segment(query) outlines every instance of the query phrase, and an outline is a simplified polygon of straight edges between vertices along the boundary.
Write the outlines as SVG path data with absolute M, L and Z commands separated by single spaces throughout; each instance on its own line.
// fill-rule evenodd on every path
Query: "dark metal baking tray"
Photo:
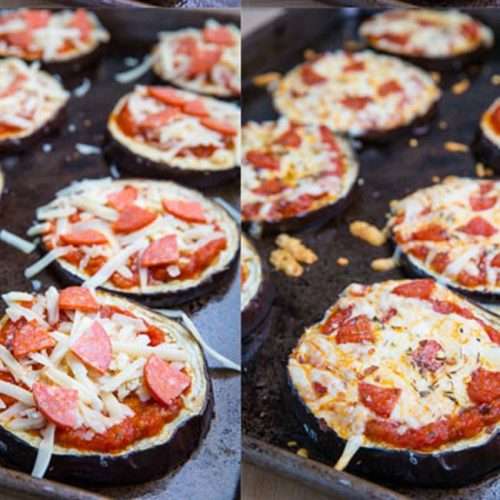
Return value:
M 366 283 L 404 277 L 399 269 L 384 274 L 371 271 L 370 264 L 374 258 L 391 256 L 391 246 L 373 247 L 351 236 L 348 229 L 348 222 L 358 219 L 373 223 L 380 227 L 384 225 L 389 201 L 431 184 L 433 176 L 459 175 L 474 176 L 474 159 L 468 154 L 449 153 L 443 148 L 444 141 L 471 142 L 481 113 L 498 94 L 498 88 L 490 83 L 491 74 L 500 73 L 500 47 L 497 46 L 480 72 L 471 81 L 471 89 L 463 95 L 454 95 L 446 89 L 440 104 L 440 115 L 427 135 L 419 139 L 419 147 L 411 148 L 405 138 L 380 147 L 366 147 L 359 153 L 362 183 L 356 187 L 353 200 L 344 214 L 320 228 L 300 233 L 299 237 L 319 255 L 319 261 L 306 269 L 302 278 L 294 279 L 277 272 L 270 273 L 277 292 L 274 308 L 275 320 L 270 334 L 260 351 L 243 373 L 243 459 L 302 481 L 338 498 L 394 498 L 396 494 L 425 499 L 460 498 L 491 499 L 500 497 L 500 477 L 495 475 L 469 487 L 450 490 L 397 489 L 385 484 L 393 493 L 380 489 L 380 485 L 333 469 L 332 463 L 310 445 L 300 425 L 287 412 L 282 400 L 287 356 L 305 327 L 319 321 L 328 307 L 336 301 L 339 293 L 352 282 Z M 294 9 L 246 37 L 243 44 L 244 89 L 243 96 L 243 121 L 276 118 L 270 98 L 266 91 L 251 85 L 251 77 L 270 71 L 284 72 L 302 61 L 305 48 L 319 51 L 339 49 L 346 41 L 355 39 L 359 20 L 368 13 L 356 9 L 338 10 L 306 10 Z M 500 12 L 475 10 L 474 14 L 488 22 L 500 37 Z M 269 237 L 257 241 L 257 247 L 266 260 L 273 247 L 273 239 Z M 348 267 L 339 267 L 335 261 L 342 255 L 350 260 Z M 310 461 L 294 453 L 301 447 L 309 450 Z M 445 131 L 438 127 L 438 120 L 445 120 L 449 127 Z M 465 75 L 457 73 L 451 80 L 459 82 Z M 298 446 L 287 446 L 295 440 Z
M 208 14 L 187 10 L 173 11 L 144 9 L 135 11 L 122 9 L 95 11 L 111 32 L 112 40 L 101 64 L 93 72 L 65 81 L 70 86 L 78 85 L 84 77 L 92 80 L 91 91 L 81 98 L 71 96 L 66 124 L 60 132 L 46 138 L 38 145 L 20 155 L 0 158 L 0 164 L 6 175 L 7 191 L 0 200 L 0 227 L 22 235 L 32 223 L 36 208 L 50 201 L 57 190 L 77 179 L 109 176 L 110 172 L 105 160 L 99 155 L 81 156 L 75 149 L 75 143 L 103 145 L 106 119 L 118 98 L 132 89 L 134 83 L 123 85 L 114 81 L 114 75 L 125 69 L 124 58 L 131 57 L 142 59 L 154 42 L 158 31 L 186 26 L 202 26 Z M 225 370 L 210 369 L 214 384 L 216 416 L 207 437 L 188 463 L 162 480 L 131 487 L 120 487 L 92 490 L 97 494 L 111 497 L 161 499 L 165 498 L 216 499 L 232 499 L 237 491 L 239 479 L 240 444 L 240 377 Z M 239 280 L 236 271 L 231 283 L 206 299 L 197 301 L 183 308 L 190 313 L 205 339 L 218 351 L 236 361 L 240 359 Z M 58 498 L 88 498 L 87 486 L 77 492 L 61 484 L 36 479 L 0 466 L 0 496 L 17 494 L 26 497 L 32 496 Z M 27 256 L 1 243 L 0 248 L 0 294 L 12 290 L 31 290 L 32 284 L 23 277 L 23 270 L 39 256 Z M 234 183 L 222 188 L 206 191 L 211 196 L 221 196 L 235 206 L 239 201 L 239 185 Z M 57 283 L 54 275 L 48 270 L 36 278 L 46 286 Z M 212 13 L 210 17 L 239 23 L 239 16 Z M 139 82 L 146 83 L 153 81 L 152 75 L 145 75 Z M 51 145 L 52 151 L 45 153 L 42 149 L 44 144 Z M 215 367 L 217 363 L 209 358 L 209 365 Z

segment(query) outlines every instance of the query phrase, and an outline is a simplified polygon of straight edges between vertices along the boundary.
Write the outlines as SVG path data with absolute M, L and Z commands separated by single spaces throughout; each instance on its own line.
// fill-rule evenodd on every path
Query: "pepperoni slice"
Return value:
M 448 253 L 446 252 L 440 252 L 435 255 L 430 264 L 432 269 L 438 273 L 443 273 L 444 271 L 448 266 L 450 262 L 450 258 Z
M 165 336 L 162 330 L 152 325 L 149 325 L 147 331 L 145 332 L 148 337 L 149 337 L 150 341 L 149 345 L 154 347 L 164 342 L 165 340 Z
M 195 99 L 185 103 L 182 107 L 183 112 L 189 115 L 200 117 L 205 117 L 209 115 L 209 113 L 204 103 L 201 99 Z
M 434 311 L 443 314 L 451 314 L 453 313 L 461 316 L 467 319 L 474 319 L 475 317 L 471 311 L 456 304 L 455 303 L 443 300 L 432 300 L 432 306 Z
M 276 139 L 273 143 L 287 147 L 296 148 L 300 146 L 302 141 L 300 136 L 293 127 L 291 127 Z
M 213 43 L 218 45 L 231 46 L 235 46 L 235 39 L 231 31 L 227 27 L 221 26 L 215 27 L 206 27 L 203 31 L 203 38 L 205 42 L 209 43 Z
M 186 102 L 185 98 L 180 95 L 179 93 L 172 89 L 167 87 L 149 86 L 147 89 L 148 95 L 165 104 L 179 107 L 183 106 Z
M 142 255 L 141 261 L 141 265 L 145 267 L 152 267 L 162 265 L 164 265 L 175 262 L 179 259 L 179 251 L 177 245 L 177 237 L 175 234 L 166 236 L 158 240 L 152 242 Z
M 71 348 L 71 351 L 86 364 L 100 373 L 103 374 L 107 371 L 112 360 L 112 347 L 110 338 L 99 322 L 95 321 L 87 331 L 82 334 Z
M 136 188 L 132 186 L 125 186 L 121 191 L 114 193 L 110 194 L 107 199 L 109 205 L 113 208 L 119 211 L 130 205 L 133 205 L 138 196 L 138 192 Z
M 353 60 L 353 61 L 343 67 L 344 72 L 353 72 L 362 71 L 365 69 L 365 65 L 364 61 L 357 61 Z
M 500 345 L 500 331 L 492 327 L 481 320 L 478 320 L 478 321 L 486 332 L 492 342 L 493 342 Z
M 66 288 L 60 291 L 59 300 L 59 308 L 62 310 L 76 310 L 90 313 L 99 311 L 99 306 L 89 289 L 82 287 L 75 286 Z
M 325 386 L 318 382 L 313 382 L 313 388 L 316 394 L 321 397 L 322 396 L 327 393 L 327 389 Z
M 197 49 L 197 41 L 194 37 L 190 36 L 183 36 L 178 39 L 176 43 L 176 53 L 191 56 L 196 53 Z
M 344 309 L 339 309 L 333 312 L 326 320 L 321 326 L 321 332 L 325 334 L 331 333 L 350 318 L 352 314 L 353 308 L 352 304 L 350 306 Z
M 190 64 L 187 73 L 188 77 L 194 77 L 198 75 L 203 74 L 209 73 L 213 66 L 217 64 L 222 56 L 222 50 L 218 48 L 214 49 L 198 50 L 192 54 Z
M 472 40 L 475 40 L 479 38 L 480 29 L 477 23 L 473 21 L 469 21 L 463 23 L 460 28 L 461 33 L 466 37 Z
M 283 191 L 287 187 L 281 180 L 277 179 L 270 179 L 263 182 L 256 188 L 252 190 L 254 193 L 266 195 L 270 195 L 277 194 Z
M 87 13 L 83 8 L 78 8 L 75 13 L 68 26 L 78 29 L 80 33 L 80 37 L 83 41 L 87 41 L 90 39 L 92 31 L 92 25 L 89 17 Z
M 371 384 L 365 382 L 361 382 L 358 387 L 359 397 L 362 404 L 377 415 L 383 418 L 389 418 L 401 394 L 401 390 L 397 388 L 387 388 Z
M 155 355 L 152 355 L 148 360 L 144 368 L 145 383 L 153 398 L 161 404 L 168 406 L 190 386 L 191 382 L 190 377 Z
M 272 170 L 279 170 L 280 166 L 280 162 L 279 158 L 271 154 L 260 152 L 255 150 L 247 151 L 246 160 L 250 163 L 256 168 Z
M 485 195 L 492 191 L 494 189 L 495 185 L 496 184 L 492 181 L 485 181 L 480 184 L 480 193 L 481 195 Z
M 0 91 L 0 98 L 2 98 L 7 97 L 16 93 L 19 88 L 20 88 L 27 77 L 24 75 L 17 75 L 14 79 L 4 90 Z
M 410 282 L 399 285 L 392 290 L 392 293 L 401 296 L 409 298 L 417 298 L 423 300 L 429 300 L 435 287 L 435 281 L 428 279 L 420 279 L 418 280 L 414 280 Z
M 422 369 L 432 372 L 436 371 L 444 365 L 444 359 L 439 358 L 439 353 L 443 352 L 443 349 L 440 343 L 434 340 L 424 340 L 420 341 L 417 349 L 412 354 L 412 359 L 415 364 Z
M 139 130 L 138 126 L 134 120 L 130 111 L 128 105 L 125 105 L 120 112 L 116 118 L 116 122 L 119 127 L 123 132 L 126 136 L 133 137 L 138 134 Z
M 420 260 L 425 260 L 427 257 L 429 253 L 429 248 L 423 245 L 419 245 L 409 249 L 409 253 Z
M 413 233 L 411 239 L 418 241 L 444 241 L 448 239 L 446 231 L 443 227 L 436 223 L 432 223 L 418 230 Z
M 371 322 L 366 315 L 361 315 L 347 321 L 340 325 L 336 338 L 336 344 L 351 343 L 359 343 L 374 342 L 374 336 Z
M 304 64 L 300 71 L 300 75 L 303 82 L 307 85 L 311 86 L 323 83 L 327 81 L 327 79 L 315 72 L 311 64 Z
M 397 45 L 405 45 L 408 43 L 409 39 L 409 35 L 407 34 L 400 34 L 387 32 L 387 33 L 382 34 L 377 36 L 376 39 L 381 40 L 385 40 L 391 43 L 393 43 Z
M 344 106 L 352 110 L 359 111 L 365 108 L 372 100 L 372 98 L 368 96 L 347 96 L 340 101 Z
M 57 426 L 63 428 L 68 428 L 73 429 L 77 427 L 77 419 L 78 391 L 73 389 L 67 389 L 52 385 L 48 385 L 38 382 L 33 385 L 33 395 L 37 408 L 46 418 Z
M 497 229 L 493 226 L 487 221 L 483 217 L 477 216 L 470 220 L 467 224 L 457 229 L 462 232 L 473 236 L 477 236 L 490 237 L 497 233 Z
M 227 242 L 225 238 L 218 238 L 207 243 L 196 251 L 195 257 L 198 268 L 202 270 L 212 263 L 219 253 L 224 250 L 227 246 Z
M 473 373 L 470 381 L 467 387 L 467 392 L 471 400 L 477 404 L 490 403 L 500 397 L 500 372 L 489 371 L 482 368 L 478 368 Z
M 491 264 L 492 267 L 500 267 L 500 253 L 499 253 L 492 259 Z
M 207 221 L 203 207 L 201 203 L 181 200 L 174 200 L 164 199 L 162 203 L 165 211 L 175 216 L 176 217 L 189 222 L 204 223 Z
M 209 129 L 219 133 L 224 136 L 237 136 L 238 130 L 229 123 L 211 118 L 212 117 L 205 117 L 200 120 L 200 123 L 205 127 Z
M 47 330 L 39 326 L 35 323 L 26 323 L 18 329 L 15 332 L 12 344 L 12 348 L 13 354 L 16 358 L 20 358 L 32 352 L 35 352 L 53 347 L 56 343 Z
M 329 150 L 334 151 L 338 151 L 338 143 L 336 139 L 335 134 L 327 127 L 321 124 L 320 129 L 320 134 L 322 142 L 327 146 Z
M 6 38 L 9 44 L 20 48 L 24 50 L 28 50 L 32 43 L 33 37 L 32 31 L 28 30 L 16 32 L 6 34 Z
M 388 80 L 388 81 L 384 83 L 378 87 L 378 92 L 379 96 L 384 97 L 390 94 L 394 93 L 398 93 L 403 91 L 403 89 L 400 85 L 396 80 Z
M 22 12 L 22 16 L 24 20 L 30 29 L 37 29 L 45 27 L 49 22 L 51 15 L 50 11 L 46 10 L 36 9 L 27 9 Z
M 471 196 L 469 199 L 470 205 L 473 211 L 481 211 L 490 209 L 496 205 L 497 201 L 497 196 Z
M 108 241 L 105 235 L 98 231 L 90 229 L 86 230 L 78 231 L 71 232 L 73 233 L 62 234 L 60 238 L 65 243 L 69 245 L 79 246 L 82 245 L 97 245 L 106 244 Z
M 179 109 L 174 107 L 170 107 L 166 109 L 159 112 L 148 115 L 145 119 L 140 122 L 139 126 L 142 128 L 151 129 L 155 129 L 161 127 L 174 119 L 180 117 L 181 113 Z
M 135 205 L 129 205 L 119 212 L 119 217 L 117 221 L 113 223 L 112 228 L 117 233 L 126 234 L 134 232 L 143 228 L 149 225 L 157 218 L 156 214 Z

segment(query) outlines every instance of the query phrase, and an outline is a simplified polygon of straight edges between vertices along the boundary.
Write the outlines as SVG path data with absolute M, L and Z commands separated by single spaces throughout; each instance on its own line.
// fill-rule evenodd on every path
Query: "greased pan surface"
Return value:
M 471 79 L 471 89 L 461 95 L 455 95 L 447 88 L 440 103 L 440 115 L 427 135 L 418 139 L 418 148 L 409 147 L 408 139 L 399 139 L 380 147 L 366 147 L 359 151 L 362 183 L 355 189 L 352 203 L 342 215 L 319 229 L 297 234 L 301 239 L 319 255 L 319 261 L 306 269 L 302 278 L 293 279 L 275 271 L 271 272 L 271 278 L 277 291 L 274 307 L 274 323 L 269 336 L 243 375 L 243 415 L 244 455 L 247 459 L 293 477 L 330 494 L 345 498 L 362 498 L 384 496 L 375 478 L 363 479 L 333 470 L 333 465 L 312 447 L 300 425 L 286 411 L 282 396 L 285 380 L 287 356 L 305 327 L 319 321 L 327 308 L 335 302 L 340 292 L 352 282 L 366 283 L 406 277 L 401 269 L 383 273 L 373 272 L 370 267 L 371 260 L 380 257 L 389 257 L 393 251 L 389 243 L 382 247 L 374 247 L 351 236 L 347 225 L 354 220 L 364 220 L 383 227 L 390 200 L 402 197 L 415 190 L 432 184 L 432 177 L 451 175 L 475 176 L 473 154 L 450 153 L 443 147 L 446 140 L 470 144 L 476 132 L 477 123 L 483 111 L 498 94 L 498 89 L 490 81 L 492 74 L 500 74 L 500 47 L 498 43 L 479 73 Z M 250 84 L 252 77 L 269 71 L 285 71 L 302 61 L 304 49 L 324 50 L 340 48 L 345 41 L 354 39 L 359 22 L 368 13 L 352 10 L 336 11 L 291 11 L 249 36 L 243 43 L 244 86 L 243 111 L 244 121 L 275 118 L 270 97 L 265 91 Z M 456 497 L 490 499 L 500 496 L 500 476 L 494 474 L 479 483 L 459 489 L 398 489 L 397 493 L 416 498 L 437 499 Z M 488 23 L 500 38 L 500 16 L 497 12 L 477 10 L 471 13 Z M 274 247 L 272 237 L 257 241 L 256 245 L 265 260 Z M 311 460 L 305 460 L 294 453 L 300 448 L 308 449 Z M 337 266 L 336 260 L 343 256 L 351 261 L 347 267 Z M 457 74 L 451 78 L 452 82 L 461 81 L 465 75 Z M 447 122 L 446 131 L 437 126 L 440 120 Z M 396 491 L 389 483 L 384 486 Z
M 68 118 L 61 132 L 53 134 L 22 154 L 0 158 L 0 164 L 6 176 L 6 191 L 0 201 L 0 227 L 22 235 L 32 223 L 36 208 L 50 201 L 56 192 L 74 180 L 86 177 L 96 178 L 110 175 L 108 166 L 100 155 L 80 155 L 74 147 L 78 143 L 101 146 L 104 139 L 107 116 L 120 96 L 130 91 L 134 84 L 121 85 L 114 80 L 114 74 L 127 69 L 123 61 L 127 57 L 135 57 L 141 61 L 155 41 L 157 31 L 191 25 L 202 26 L 207 16 L 238 23 L 236 16 L 186 11 L 147 10 L 129 11 L 101 10 L 96 12 L 111 33 L 112 41 L 100 66 L 93 71 L 67 82 L 68 86 L 76 87 L 87 77 L 92 83 L 90 91 L 81 98 L 72 95 L 68 108 Z M 219 499 L 232 499 L 237 492 L 239 477 L 240 439 L 240 379 L 234 373 L 211 369 L 210 373 L 214 386 L 216 415 L 206 439 L 186 464 L 161 480 L 131 487 L 96 489 L 92 492 L 106 497 L 163 499 L 168 498 Z M 239 284 L 238 273 L 234 273 L 230 284 L 224 286 L 216 293 L 183 308 L 192 318 L 207 342 L 224 355 L 238 362 L 240 355 Z M 0 466 L 0 489 L 26 497 L 42 491 L 45 498 L 86 498 L 92 491 L 85 484 L 77 495 L 74 490 L 50 481 L 32 479 L 28 476 Z M 24 269 L 40 257 L 34 254 L 27 256 L 8 246 L 0 244 L 0 294 L 12 290 L 31 290 L 32 284 L 23 277 Z M 237 182 L 220 189 L 205 191 L 208 196 L 220 196 L 235 206 L 239 200 Z M 35 278 L 47 286 L 60 284 L 49 269 Z M 154 77 L 150 73 L 141 79 L 141 83 L 154 82 Z M 209 366 L 217 366 L 217 362 L 208 357 Z

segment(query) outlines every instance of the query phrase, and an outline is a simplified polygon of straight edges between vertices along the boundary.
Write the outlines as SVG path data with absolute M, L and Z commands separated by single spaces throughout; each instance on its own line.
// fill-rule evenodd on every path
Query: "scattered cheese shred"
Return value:
M 32 476 L 38 478 L 42 478 L 45 474 L 50 463 L 54 448 L 55 428 L 55 424 L 49 424 L 42 432 L 43 438 L 39 446 L 35 463 L 32 472 Z
M 363 435 L 357 435 L 348 439 L 346 443 L 345 447 L 341 456 L 335 465 L 335 469 L 341 471 L 345 469 L 359 449 L 363 444 Z
M 67 253 L 72 250 L 73 247 L 57 247 L 46 254 L 43 258 L 36 262 L 31 266 L 26 269 L 24 274 L 27 279 L 29 279 L 35 276 L 41 272 L 53 262 Z
M 35 249 L 36 245 L 6 230 L 0 230 L 0 240 L 10 245 L 26 254 L 32 253 Z

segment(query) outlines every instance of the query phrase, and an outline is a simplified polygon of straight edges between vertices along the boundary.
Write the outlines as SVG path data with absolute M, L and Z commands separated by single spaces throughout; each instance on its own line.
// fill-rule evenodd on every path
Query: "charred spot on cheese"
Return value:
M 6 314 L 0 321 L 0 358 L 2 365 L 0 396 L 4 406 L 0 428 L 0 441 L 7 461 L 23 470 L 33 470 L 33 474 L 66 481 L 106 484 L 142 482 L 160 477 L 187 460 L 207 432 L 213 415 L 213 396 L 204 356 L 194 334 L 181 324 L 121 298 L 102 292 L 93 293 L 89 299 L 89 290 L 74 287 L 58 291 L 51 287 L 43 296 L 12 292 L 3 296 L 7 306 Z
M 159 41 L 153 51 L 154 64 L 153 69 L 158 77 L 179 87 L 199 93 L 221 97 L 235 98 L 239 97 L 241 90 L 240 50 L 241 42 L 239 29 L 233 24 L 221 24 L 214 20 L 208 20 L 203 28 L 188 28 L 170 32 L 163 32 L 159 34 Z
M 269 231 L 284 231 L 293 230 L 315 222 L 323 222 L 338 213 L 345 207 L 358 175 L 359 167 L 349 142 L 332 132 L 324 125 L 296 125 L 283 118 L 279 120 L 260 123 L 250 122 L 243 127 L 242 136 L 242 221 L 247 224 L 256 224 Z
M 494 35 L 491 29 L 469 15 L 456 10 L 402 9 L 395 9 L 376 14 L 362 23 L 359 30 L 360 34 L 372 48 L 382 52 L 402 57 L 418 65 L 434 71 L 444 71 L 459 70 L 470 64 L 479 64 L 494 43 Z
M 500 170 L 500 98 L 497 98 L 482 115 L 473 145 L 473 149 L 477 159 L 489 167 L 493 169 L 498 173 Z
M 338 461 L 337 468 L 347 467 L 348 471 L 381 480 L 430 486 L 443 486 L 470 482 L 483 476 L 500 465 L 498 457 L 492 451 L 498 447 L 500 418 L 500 397 L 499 318 L 432 280 L 382 281 L 372 285 L 352 285 L 345 289 L 321 321 L 305 330 L 289 357 L 288 364 L 289 390 L 286 395 L 291 408 L 310 437 L 333 459 Z M 469 467 L 474 455 L 481 458 L 477 466 Z
M 498 226 L 500 189 L 500 184 L 494 181 L 487 181 L 465 178 L 449 177 L 440 183 L 417 191 L 401 200 L 391 203 L 391 214 L 388 225 L 395 243 L 402 252 L 404 267 L 412 274 L 429 276 L 457 289 L 479 296 L 494 297 L 499 293 L 500 277 L 500 235 Z
M 0 60 L 0 153 L 10 153 L 29 146 L 60 125 L 64 117 L 64 111 L 69 95 L 59 82 L 47 73 L 40 70 L 35 63 L 29 65 L 20 59 L 12 58 Z
M 126 295 L 157 306 L 179 303 L 207 293 L 217 287 L 230 276 L 239 248 L 239 232 L 236 223 L 222 207 L 197 192 L 166 181 L 122 180 L 101 179 L 80 181 L 57 193 L 54 201 L 36 211 L 38 219 L 43 222 L 42 246 L 47 253 L 42 264 L 47 265 L 53 261 L 53 268 L 69 283 L 80 284 L 84 282 L 89 289 L 99 287 Z M 35 264 L 37 273 L 42 268 Z
M 165 86 L 136 86 L 134 91 L 120 99 L 108 119 L 108 131 L 112 140 L 107 149 L 107 153 L 117 164 L 119 168 L 140 176 L 167 178 L 180 181 L 185 184 L 205 187 L 226 182 L 238 175 L 240 132 L 240 110 L 236 105 Z
M 433 81 L 431 75 L 416 67 L 393 57 L 381 55 L 368 51 L 353 53 L 340 50 L 335 52 L 323 54 L 313 61 L 309 61 L 294 68 L 282 78 L 273 93 L 273 98 L 276 109 L 294 123 L 311 123 L 328 127 L 335 132 L 344 133 L 367 140 L 383 141 L 406 132 L 424 133 L 430 119 L 434 116 L 441 93 Z

